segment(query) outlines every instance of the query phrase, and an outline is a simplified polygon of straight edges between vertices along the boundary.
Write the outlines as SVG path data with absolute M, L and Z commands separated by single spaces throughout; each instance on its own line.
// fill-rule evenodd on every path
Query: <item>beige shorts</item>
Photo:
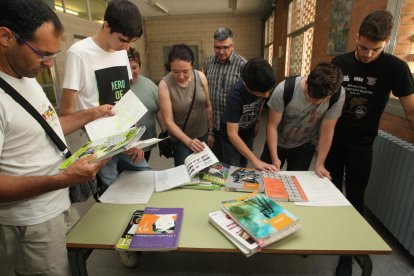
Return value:
M 54 218 L 45 222 L 39 224 L 26 226 L 16 226 L 0 225 L 0 270 L 2 275 L 71 275 L 67 253 L 66 244 L 66 235 L 79 218 L 77 211 L 72 207 L 61 214 Z

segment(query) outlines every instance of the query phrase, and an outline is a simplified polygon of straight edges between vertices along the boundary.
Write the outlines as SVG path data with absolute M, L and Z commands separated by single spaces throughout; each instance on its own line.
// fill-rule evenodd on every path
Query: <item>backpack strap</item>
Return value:
M 340 96 L 341 92 L 342 86 L 339 86 L 338 90 L 331 96 L 329 103 L 328 109 L 335 104 L 338 100 Z
M 284 89 L 283 99 L 284 101 L 284 106 L 286 109 L 286 107 L 292 99 L 295 86 L 296 76 L 290 76 L 285 80 Z

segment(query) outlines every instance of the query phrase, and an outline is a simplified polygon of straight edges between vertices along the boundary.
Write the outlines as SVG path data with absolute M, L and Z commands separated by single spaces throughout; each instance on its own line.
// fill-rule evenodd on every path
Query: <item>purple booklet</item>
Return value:
M 165 251 L 177 249 L 182 224 L 183 214 L 183 208 L 160 208 L 146 207 L 144 213 L 139 223 L 134 236 L 129 246 L 129 250 L 136 251 Z

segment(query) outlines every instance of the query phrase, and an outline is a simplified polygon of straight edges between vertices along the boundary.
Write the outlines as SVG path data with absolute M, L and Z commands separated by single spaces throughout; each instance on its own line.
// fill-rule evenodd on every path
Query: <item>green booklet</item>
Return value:
M 61 164 L 59 168 L 63 170 L 67 168 L 77 160 L 82 157 L 91 154 L 96 153 L 96 158 L 91 162 L 96 162 L 102 159 L 107 158 L 124 151 L 135 146 L 137 141 L 138 141 L 145 131 L 145 126 L 141 126 L 143 127 L 132 128 L 126 131 L 107 137 L 93 141 L 90 141 L 74 153 L 66 161 Z

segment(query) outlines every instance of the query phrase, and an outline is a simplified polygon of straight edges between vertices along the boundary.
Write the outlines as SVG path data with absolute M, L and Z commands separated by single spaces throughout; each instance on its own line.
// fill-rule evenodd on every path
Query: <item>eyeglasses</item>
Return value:
M 41 61 L 46 61 L 51 59 L 57 56 L 61 51 L 59 50 L 58 52 L 50 54 L 43 54 L 38 50 L 36 49 L 32 46 L 25 40 L 15 33 L 13 31 L 13 33 L 18 40 L 27 46 L 35 53 L 40 57 Z
M 214 45 L 214 49 L 218 51 L 223 50 L 229 50 L 232 46 L 232 44 L 228 45 L 230 46 L 218 46 Z

